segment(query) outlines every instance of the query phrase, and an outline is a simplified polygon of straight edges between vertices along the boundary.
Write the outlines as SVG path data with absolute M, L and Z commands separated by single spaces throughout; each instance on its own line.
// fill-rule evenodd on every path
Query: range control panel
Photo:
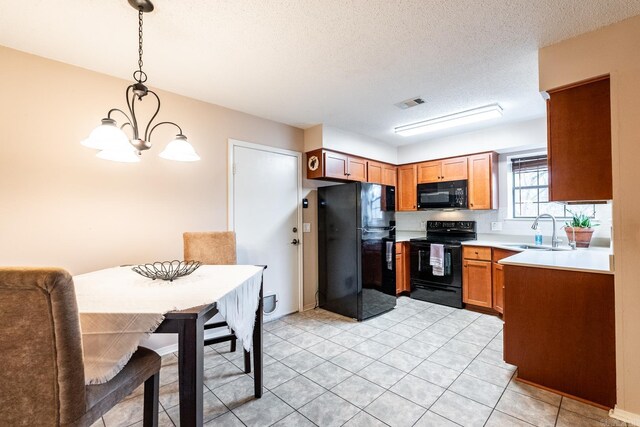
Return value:
M 454 230 L 461 231 L 466 231 L 475 232 L 476 228 L 476 221 L 427 221 L 427 231 L 450 231 Z

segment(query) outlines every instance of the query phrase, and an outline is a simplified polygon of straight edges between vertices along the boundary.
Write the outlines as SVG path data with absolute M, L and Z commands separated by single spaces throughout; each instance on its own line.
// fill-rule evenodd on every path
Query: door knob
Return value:
M 300 243 L 299 239 L 294 238 L 291 243 L 293 245 L 298 245 Z

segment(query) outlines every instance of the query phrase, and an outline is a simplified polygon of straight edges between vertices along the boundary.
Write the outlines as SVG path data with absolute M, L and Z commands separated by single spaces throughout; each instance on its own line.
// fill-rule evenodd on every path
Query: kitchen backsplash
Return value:
M 430 211 L 396 212 L 397 229 L 401 231 L 425 231 L 425 221 L 432 220 L 468 220 L 477 222 L 477 232 L 484 238 L 493 238 L 499 239 L 509 236 L 521 236 L 525 239 L 529 239 L 533 242 L 535 231 L 530 228 L 534 219 L 507 219 L 507 208 L 497 210 L 477 211 L 467 210 L 445 211 L 434 210 Z M 591 244 L 597 246 L 609 246 L 611 238 L 611 204 L 596 205 L 596 215 L 598 219 Z M 552 221 L 544 219 L 540 223 L 539 228 L 546 241 L 551 234 Z M 567 219 L 557 219 L 557 234 L 566 242 L 566 235 L 562 227 Z M 497 223 L 503 230 L 492 231 L 492 222 Z

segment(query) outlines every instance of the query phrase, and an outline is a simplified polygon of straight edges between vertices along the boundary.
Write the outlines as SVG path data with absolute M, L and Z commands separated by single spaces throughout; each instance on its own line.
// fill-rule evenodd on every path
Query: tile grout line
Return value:
M 450 391 L 450 392 L 462 397 L 466 398 L 475 402 L 488 407 L 488 406 L 480 402 L 475 401 L 475 400 L 459 394 L 452 390 L 450 390 L 450 388 L 464 372 L 468 366 L 476 360 L 476 359 L 480 354 L 489 344 L 496 337 L 501 333 L 497 332 L 491 339 L 469 363 L 465 367 L 458 375 L 449 385 L 449 386 L 445 388 L 445 391 Z M 459 334 L 472 324 L 476 322 L 477 320 L 481 318 L 481 316 L 479 316 L 471 322 L 468 325 L 453 336 L 449 338 L 449 340 L 440 346 L 438 349 L 440 349 L 452 340 Z M 428 407 L 427 412 L 440 400 L 444 394 L 444 392 Z M 439 416 L 457 424 L 456 422 L 436 412 L 433 412 Z M 456 312 L 454 311 L 455 312 L 451 312 L 443 318 L 443 319 L 450 316 L 452 314 Z M 493 407 L 491 412 L 488 417 L 486 421 L 485 419 L 485 425 L 488 420 L 490 416 L 493 411 Z M 441 366 L 438 362 L 434 361 L 430 362 L 435 363 Z M 419 419 L 413 424 L 415 425 L 422 417 Z M 436 332 L 432 332 L 436 334 L 438 333 Z M 506 387 L 505 385 L 505 389 L 506 391 Z M 467 341 L 462 341 L 465 342 Z M 469 343 L 472 344 L 474 343 Z M 427 360 L 429 359 L 424 359 Z M 497 401 L 496 404 L 497 406 Z

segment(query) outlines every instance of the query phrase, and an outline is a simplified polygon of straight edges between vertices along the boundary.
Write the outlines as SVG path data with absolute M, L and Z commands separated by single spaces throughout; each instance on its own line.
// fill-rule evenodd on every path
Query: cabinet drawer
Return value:
M 487 247 L 463 246 L 463 257 L 466 259 L 491 261 L 492 257 L 491 256 L 491 248 Z

